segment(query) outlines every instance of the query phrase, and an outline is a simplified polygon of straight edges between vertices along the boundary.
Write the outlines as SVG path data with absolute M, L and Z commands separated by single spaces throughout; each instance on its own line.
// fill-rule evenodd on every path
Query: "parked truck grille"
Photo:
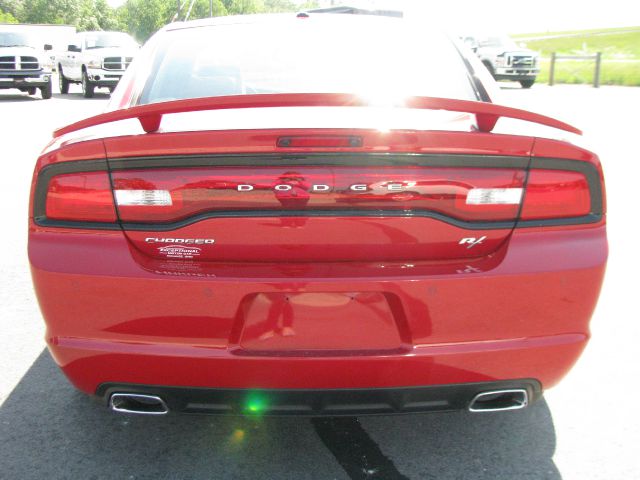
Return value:
M 37 57 L 27 56 L 21 56 L 17 57 L 13 56 L 2 56 L 0 59 L 0 70 L 39 70 L 39 65 Z
M 39 69 L 39 65 L 38 60 L 36 57 L 28 56 L 24 56 L 20 57 L 20 69 L 23 70 L 37 70 Z
M 106 70 L 124 70 L 128 67 L 132 60 L 132 57 L 106 57 L 103 62 L 103 68 Z
M 16 66 L 15 57 L 11 56 L 4 56 L 0 57 L 0 69 L 3 70 L 15 70 Z
M 514 56 L 512 61 L 512 65 L 515 66 L 532 66 L 533 64 L 533 57 L 529 56 Z

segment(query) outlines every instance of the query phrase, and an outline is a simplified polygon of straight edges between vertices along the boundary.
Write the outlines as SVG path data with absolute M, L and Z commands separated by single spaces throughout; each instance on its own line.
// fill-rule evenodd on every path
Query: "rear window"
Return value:
M 485 37 L 478 40 L 479 46 L 484 47 L 497 48 L 501 48 L 501 47 L 510 49 L 517 48 L 517 46 L 513 40 L 507 36 L 503 36 Z
M 160 37 L 151 71 L 138 103 L 142 104 L 181 99 L 216 96 L 269 93 L 354 93 L 366 96 L 380 95 L 398 97 L 415 95 L 477 100 L 463 60 L 450 40 L 445 35 L 413 30 L 403 20 L 343 17 L 322 18 L 295 19 L 291 18 L 252 23 L 193 27 L 170 31 Z

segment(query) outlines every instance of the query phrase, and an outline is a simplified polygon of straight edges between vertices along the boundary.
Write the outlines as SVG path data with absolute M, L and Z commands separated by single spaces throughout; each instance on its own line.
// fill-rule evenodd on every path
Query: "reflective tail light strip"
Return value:
M 128 223 L 172 223 L 199 215 L 231 212 L 240 216 L 244 212 L 255 214 L 261 212 L 298 211 L 302 215 L 320 211 L 357 216 L 359 212 L 402 212 L 408 216 L 431 212 L 458 220 L 471 222 L 516 221 L 525 177 L 525 169 L 457 167 L 386 166 L 368 167 L 336 166 L 331 167 L 313 166 L 262 166 L 241 167 L 166 168 L 160 169 L 120 170 L 112 172 L 120 219 Z M 147 186 L 148 190 L 140 190 L 141 185 Z
M 473 188 L 467 192 L 466 205 L 519 205 L 522 197 L 523 188 Z M 117 205 L 122 207 L 131 206 L 173 206 L 171 194 L 168 190 L 114 190 Z M 331 190 L 331 186 L 324 184 L 315 184 L 310 187 L 310 192 L 327 192 Z M 401 191 L 409 186 L 401 183 L 387 185 L 388 191 Z M 292 191 L 294 186 L 286 184 L 274 185 L 274 191 Z M 240 192 L 247 191 L 253 191 L 255 187 L 249 184 L 238 184 L 236 190 Z M 349 187 L 353 191 L 367 191 L 369 187 L 364 184 L 356 184 Z
M 173 204 L 170 192 L 166 190 L 114 190 L 117 206 L 170 206 Z
M 469 205 L 519 205 L 521 201 L 523 190 L 523 188 L 475 188 L 470 190 L 467 196 L 466 203 Z
M 590 163 L 578 161 L 534 158 L 525 189 L 523 167 L 502 168 L 470 165 L 454 167 L 407 165 L 314 166 L 302 165 L 283 167 L 254 166 L 252 162 L 242 166 L 171 167 L 138 169 L 114 168 L 110 180 L 105 161 L 86 161 L 64 162 L 44 168 L 39 174 L 34 200 L 34 219 L 38 225 L 107 229 L 120 228 L 118 220 L 131 224 L 141 223 L 140 228 L 155 224 L 170 224 L 197 217 L 234 216 L 322 215 L 327 216 L 409 216 L 424 215 L 469 228 L 499 228 L 519 217 L 518 227 L 591 223 L 599 221 L 604 213 L 604 193 L 601 172 Z

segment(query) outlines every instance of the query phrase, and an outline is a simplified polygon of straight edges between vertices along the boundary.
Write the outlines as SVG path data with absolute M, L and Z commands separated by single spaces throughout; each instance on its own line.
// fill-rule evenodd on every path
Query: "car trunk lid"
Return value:
M 277 130 L 181 132 L 110 138 L 105 141 L 119 220 L 133 246 L 148 257 L 180 261 L 299 262 L 434 260 L 464 259 L 490 255 L 506 242 L 518 216 L 532 139 L 525 137 L 498 136 L 476 132 L 445 132 L 348 130 Z M 167 146 L 164 154 L 142 155 Z

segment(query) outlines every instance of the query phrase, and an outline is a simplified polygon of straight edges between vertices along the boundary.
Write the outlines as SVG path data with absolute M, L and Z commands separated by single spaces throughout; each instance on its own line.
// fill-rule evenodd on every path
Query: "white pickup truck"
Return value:
M 39 88 L 43 99 L 48 99 L 52 97 L 51 74 L 52 61 L 46 52 L 51 50 L 51 45 L 43 45 L 34 37 L 23 32 L 11 31 L 0 31 L 0 89 L 9 89 L 14 88 L 33 96 Z
M 67 52 L 57 58 L 57 65 L 59 76 L 59 83 L 60 93 L 67 94 L 71 83 L 81 83 L 84 97 L 89 98 L 93 97 L 95 88 L 100 87 L 106 87 L 112 92 L 139 49 L 139 46 L 131 36 L 121 32 L 103 32 L 84 32 L 76 34 L 73 43 L 68 45 Z
M 480 36 L 462 36 L 463 41 L 475 52 L 492 75 L 497 81 L 506 80 L 519 82 L 523 88 L 530 88 L 534 83 L 539 72 L 539 54 L 516 44 L 511 38 L 506 35 Z

